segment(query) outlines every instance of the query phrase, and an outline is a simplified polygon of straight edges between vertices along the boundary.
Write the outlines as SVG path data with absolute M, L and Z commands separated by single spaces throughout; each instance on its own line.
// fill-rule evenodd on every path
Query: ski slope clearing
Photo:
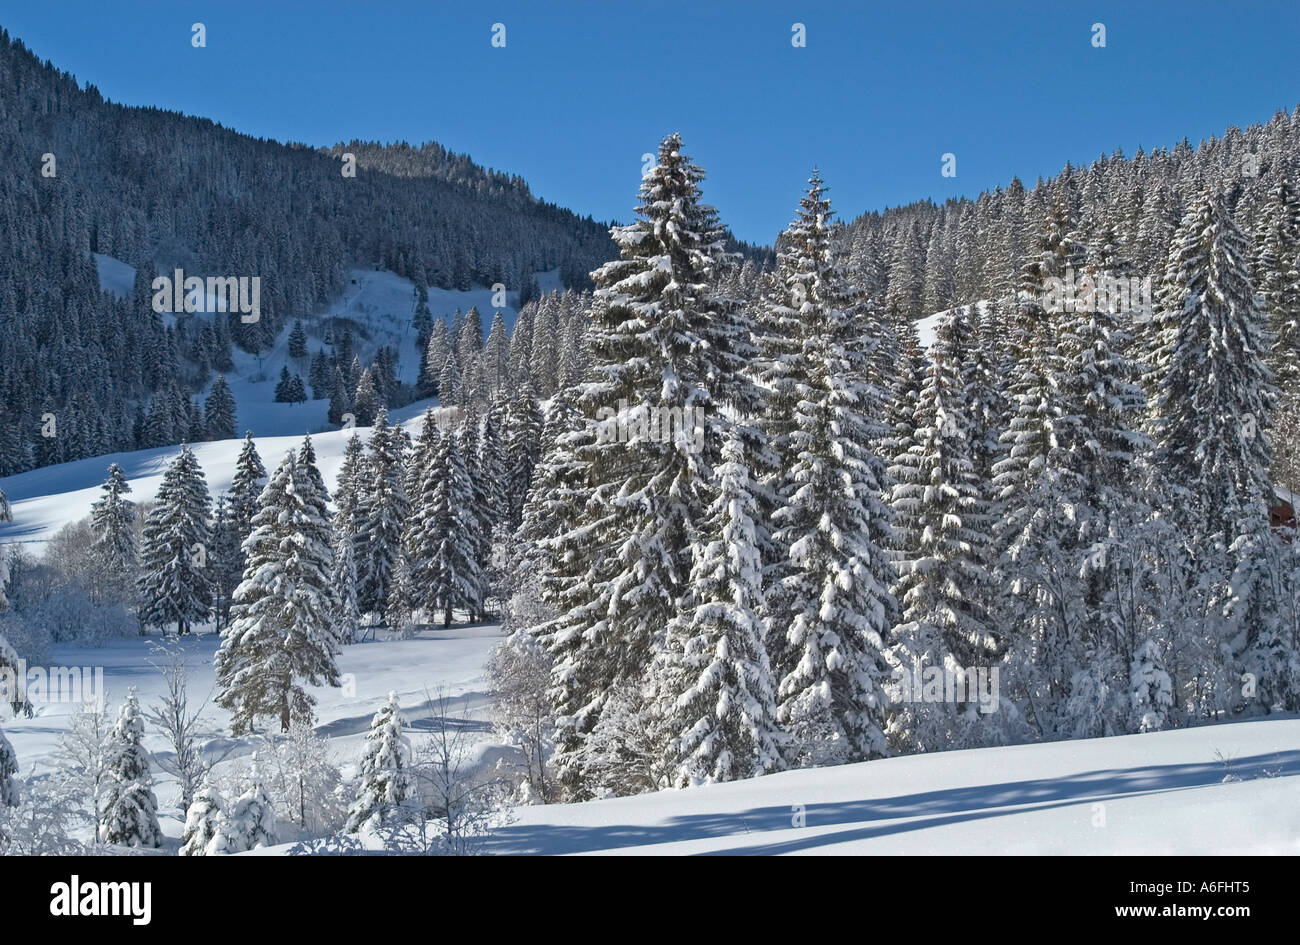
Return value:
M 924 349 L 928 349 L 934 342 L 937 331 L 949 318 L 954 309 L 946 309 L 926 316 L 916 321 L 915 328 L 920 346 Z M 986 317 L 991 304 L 985 300 L 980 300 L 972 304 L 981 317 Z
M 288 320 L 272 348 L 255 355 L 235 348 L 231 354 L 235 367 L 226 376 L 237 405 L 236 430 L 252 430 L 255 437 L 296 435 L 328 429 L 328 399 L 317 399 L 298 404 L 275 403 L 275 387 L 283 367 L 306 380 L 312 356 L 328 347 L 325 340 L 335 325 L 347 325 L 353 334 L 354 349 L 364 366 L 370 363 L 381 346 L 391 346 L 398 354 L 397 380 L 412 385 L 418 381 L 420 354 L 412 321 L 415 307 L 414 282 L 386 270 L 359 267 L 348 270 L 342 295 L 319 311 L 302 318 L 307 338 L 307 358 L 290 358 L 287 345 L 293 322 Z M 451 320 L 455 311 L 478 307 L 486 332 L 496 311 L 500 311 L 508 329 L 512 329 L 518 313 L 518 287 L 507 288 L 505 307 L 494 307 L 492 288 L 477 286 L 466 291 L 427 287 L 429 311 L 433 317 Z M 111 256 L 95 253 L 95 261 L 102 291 L 128 297 L 133 289 L 136 268 Z M 534 274 L 541 293 L 563 290 L 558 269 Z M 216 376 L 196 396 L 205 400 Z M 209 314 L 198 313 L 184 317 L 211 318 Z M 175 317 L 165 313 L 164 320 L 170 322 Z M 215 309 L 217 302 L 210 298 L 208 304 Z
M 580 804 L 521 808 L 493 840 L 491 852 L 525 854 L 943 854 L 1300 854 L 1300 720 L 1278 718 L 1150 734 L 909 756 L 838 767 L 787 772 L 746 781 Z

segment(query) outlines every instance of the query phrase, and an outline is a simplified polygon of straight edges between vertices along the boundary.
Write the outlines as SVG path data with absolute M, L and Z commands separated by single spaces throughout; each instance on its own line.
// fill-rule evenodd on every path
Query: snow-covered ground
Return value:
M 1143 735 L 918 755 L 838 767 L 781 773 L 753 780 L 573 805 L 522 808 L 492 842 L 495 853 L 766 854 L 1300 854 L 1300 719 L 1271 719 Z
M 1278 718 L 1134 736 L 908 756 L 839 767 L 782 773 L 754 780 L 580 804 L 516 808 L 489 842 L 488 851 L 500 854 L 969 854 L 1300 854 L 1300 719 Z M 484 719 L 488 696 L 483 666 L 490 649 L 503 637 L 498 626 L 423 632 L 418 639 L 353 645 L 344 649 L 339 661 L 345 689 L 316 688 L 318 730 L 345 771 L 358 760 L 369 721 L 390 690 L 396 690 L 408 721 L 419 731 L 427 715 L 426 698 L 444 691 L 472 722 L 478 760 L 491 766 L 501 750 Z M 103 668 L 110 702 L 116 704 L 134 686 L 145 706 L 157 699 L 163 682 L 148 640 L 122 640 L 100 649 L 55 646 L 54 663 Z M 24 773 L 47 771 L 73 708 L 69 705 L 46 705 L 32 718 L 4 722 Z M 184 640 L 192 659 L 191 696 L 210 699 L 214 634 Z M 182 828 L 173 781 L 159 774 L 157 787 L 165 834 L 177 838 Z M 229 718 L 220 708 L 209 704 L 204 718 L 223 730 Z M 155 733 L 145 743 L 157 751 L 166 747 Z M 253 750 L 250 742 L 238 745 L 231 760 Z M 283 844 L 265 853 L 283 853 L 293 844 Z
M 466 716 L 475 732 L 475 756 L 492 764 L 495 740 L 486 721 L 484 666 L 489 652 L 503 636 L 498 625 L 422 631 L 416 639 L 372 642 L 345 646 L 337 661 L 344 686 L 308 688 L 316 700 L 316 731 L 328 740 L 335 762 L 345 769 L 357 763 L 371 719 L 392 690 L 396 692 L 407 720 L 418 729 L 428 717 L 427 701 L 445 696 L 457 719 Z M 54 645 L 50 665 L 102 671 L 107 702 L 113 716 L 130 689 L 134 687 L 145 710 L 158 701 L 165 685 L 160 666 L 166 665 L 156 649 L 159 638 L 118 640 L 100 648 Z M 17 754 L 22 776 L 47 774 L 54 766 L 60 735 L 67 731 L 75 706 L 67 702 L 38 705 L 33 718 L 8 718 L 8 706 L 0 710 L 5 734 Z M 215 694 L 215 675 L 212 660 L 220 641 L 217 634 L 210 633 L 182 639 L 189 666 L 188 692 L 193 707 L 204 703 L 203 722 L 228 736 L 230 715 L 211 701 Z M 176 806 L 179 793 L 174 780 L 154 770 L 161 822 L 166 835 L 179 838 L 184 822 Z M 145 746 L 154 751 L 166 751 L 166 742 L 148 725 Z M 227 757 L 232 761 L 254 750 L 252 740 L 243 739 Z M 212 750 L 222 752 L 229 746 L 218 738 Z

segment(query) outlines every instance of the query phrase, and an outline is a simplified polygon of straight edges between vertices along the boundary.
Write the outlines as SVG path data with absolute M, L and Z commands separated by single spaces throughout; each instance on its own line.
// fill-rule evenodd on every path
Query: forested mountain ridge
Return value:
M 338 159 L 348 152 L 355 155 L 359 167 L 399 177 L 420 178 L 433 178 L 470 187 L 481 192 L 496 194 L 515 194 L 530 201 L 534 200 L 525 179 L 518 175 L 510 175 L 477 165 L 466 155 L 453 153 L 435 142 L 424 142 L 417 146 L 404 141 L 386 145 L 376 141 L 353 140 L 320 150 Z
M 1074 277 L 1104 272 L 1159 289 L 1180 222 L 1199 196 L 1213 189 L 1247 238 L 1246 261 L 1255 290 L 1263 297 L 1277 340 L 1273 361 L 1285 404 L 1276 413 L 1274 480 L 1300 489 L 1300 423 L 1286 395 L 1295 388 L 1300 349 L 1297 300 L 1287 287 L 1294 276 L 1300 158 L 1300 109 L 1278 112 L 1266 123 L 1232 128 L 1193 147 L 1186 138 L 1171 148 L 1102 155 L 1087 166 L 1066 165 L 1060 174 L 1027 187 L 1017 178 L 972 200 L 956 197 L 938 205 L 927 200 L 854 218 L 839 235 L 852 261 L 859 286 L 894 327 L 911 323 L 931 314 L 981 300 L 990 302 L 998 334 L 1005 340 L 1023 294 L 1041 292 L 1042 286 L 1024 283 L 1024 268 L 1040 253 L 1044 222 L 1055 212 L 1065 231 L 1055 235 L 1078 245 L 1073 267 Z
M 163 110 L 115 105 L 0 30 L 0 154 L 13 171 L 0 186 L 0 355 L 6 366 L 0 385 L 0 474 L 139 445 L 139 416 L 152 394 L 174 387 L 184 394 L 198 391 L 215 371 L 229 370 L 232 345 L 254 353 L 267 349 L 290 321 L 309 316 L 343 289 L 349 264 L 376 265 L 423 285 L 460 289 L 501 282 L 513 293 L 527 287 L 533 273 L 557 269 L 568 286 L 582 287 L 592 269 L 615 253 L 605 225 L 536 199 L 519 179 L 481 168 L 431 143 L 420 148 L 359 146 L 356 177 L 344 176 L 343 163 L 328 150 L 249 137 L 203 119 Z M 178 267 L 188 275 L 260 278 L 260 318 L 247 324 L 238 317 L 165 319 L 152 312 L 150 282 Z M 94 256 L 97 252 L 136 267 L 135 292 L 124 300 L 102 292 Z M 400 170 L 399 154 L 418 154 L 419 172 Z M 58 436 L 41 435 L 51 415 L 58 426 Z

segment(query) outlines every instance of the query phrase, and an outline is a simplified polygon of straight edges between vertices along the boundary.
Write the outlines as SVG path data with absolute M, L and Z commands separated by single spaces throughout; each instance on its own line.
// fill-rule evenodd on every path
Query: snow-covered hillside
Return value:
M 255 437 L 293 435 L 327 429 L 328 400 L 322 399 L 299 404 L 275 403 L 275 386 L 283 366 L 306 379 L 311 356 L 321 350 L 330 319 L 344 318 L 355 324 L 354 346 L 363 364 L 368 364 L 382 345 L 394 348 L 399 353 L 398 381 L 413 385 L 418 379 L 420 356 L 412 323 L 414 304 L 414 283 L 391 272 L 372 268 L 350 269 L 342 296 L 320 311 L 303 319 L 308 339 L 308 358 L 292 359 L 287 352 L 291 322 L 286 325 L 272 348 L 256 356 L 234 348 L 235 370 L 226 376 L 237 404 L 237 431 L 252 430 Z M 464 291 L 427 287 L 430 315 L 450 319 L 455 311 L 478 307 L 486 332 L 496 311 L 500 311 L 508 329 L 512 328 L 518 312 L 518 291 L 507 291 L 505 307 L 493 307 L 493 290 L 482 286 Z M 131 294 L 136 268 L 109 256 L 94 254 L 102 290 L 124 296 Z M 535 274 L 540 292 L 562 290 L 558 269 Z M 199 396 L 206 398 L 215 375 Z M 199 313 L 188 317 L 211 317 Z
M 953 310 L 948 309 L 936 312 L 918 320 L 915 324 L 918 340 L 922 348 L 929 348 L 934 342 L 936 333 L 941 325 L 947 320 Z M 984 300 L 974 302 L 974 306 L 982 318 L 987 312 L 991 303 Z
M 179 452 L 178 445 L 152 449 L 118 453 L 36 469 L 0 480 L 0 487 L 13 505 L 13 523 L 0 525 L 0 545 L 21 541 L 35 553 L 59 528 L 88 514 L 110 463 L 122 465 L 137 501 L 151 500 L 171 459 Z M 235 349 L 235 370 L 226 376 L 237 403 L 237 431 L 251 430 L 267 468 L 274 468 L 288 450 L 297 446 L 304 434 L 312 433 L 326 485 L 331 489 L 351 431 L 331 429 L 327 421 L 328 401 L 323 399 L 296 404 L 274 403 L 274 387 L 283 366 L 306 377 L 309 359 L 290 359 L 287 326 L 271 350 L 255 356 Z M 355 335 L 357 352 L 366 363 L 381 345 L 393 346 L 400 355 L 399 379 L 414 383 L 420 360 L 412 325 L 413 283 L 384 270 L 356 269 L 350 271 L 347 291 L 333 305 L 306 322 L 309 356 L 320 350 L 327 317 L 348 318 L 366 333 Z M 228 489 L 241 439 L 194 444 L 213 496 Z M 435 319 L 478 306 L 487 329 L 494 312 L 490 288 L 459 291 L 429 288 L 429 308 Z M 129 295 L 136 270 L 112 257 L 95 254 L 103 289 Z M 392 411 L 389 419 L 404 421 L 414 435 L 422 412 L 437 402 L 425 399 Z M 536 277 L 543 293 L 561 288 L 557 270 Z M 508 327 L 512 327 L 518 310 L 513 305 L 500 309 Z M 517 295 L 508 293 L 508 300 L 517 301 Z
M 0 545 L 15 542 L 26 544 L 32 552 L 39 554 L 44 543 L 66 524 L 88 515 L 110 464 L 121 465 L 133 489 L 132 500 L 151 501 L 172 458 L 180 451 L 177 445 L 146 450 L 118 453 L 37 469 L 0 480 L 0 485 L 12 505 L 13 521 L 0 526 Z M 209 492 L 215 496 L 229 489 L 242 442 L 241 438 L 195 444 L 194 451 L 205 474 Z M 333 489 L 348 439 L 357 431 L 364 442 L 369 437 L 368 427 L 312 434 L 320 469 L 328 489 Z M 273 470 L 288 451 L 301 445 L 303 435 L 314 428 L 305 424 L 296 431 L 282 429 L 279 435 L 259 437 L 254 423 L 256 445 L 265 465 Z M 436 402 L 427 399 L 393 411 L 389 418 L 416 434 L 421 415 Z M 297 405 L 299 412 L 312 405 Z
M 750 780 L 581 804 L 523 808 L 492 843 L 494 853 L 768 854 L 1300 854 L 1300 719 L 1272 719 L 1141 735 L 916 755 L 838 767 L 787 772 Z

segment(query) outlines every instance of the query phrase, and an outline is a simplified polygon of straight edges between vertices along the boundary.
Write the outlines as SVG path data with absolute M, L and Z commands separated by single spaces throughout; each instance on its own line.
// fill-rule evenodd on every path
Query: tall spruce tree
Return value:
M 1113 734 L 1124 730 L 1129 708 L 1122 699 L 1139 644 L 1126 589 L 1141 583 L 1147 565 L 1132 553 L 1144 543 L 1152 510 L 1147 460 L 1154 446 L 1140 430 L 1146 413 L 1146 397 L 1137 382 L 1142 369 L 1131 357 L 1132 339 L 1120 326 L 1121 313 L 1115 305 L 1087 299 L 1072 316 L 1066 312 L 1060 341 L 1064 372 L 1061 388 L 1075 423 L 1066 430 L 1069 449 L 1078 464 L 1063 500 L 1069 512 L 1070 540 L 1078 583 L 1073 594 L 1083 603 L 1082 624 L 1065 639 L 1065 673 L 1071 678 L 1064 729 L 1077 736 Z
M 95 553 L 115 590 L 125 595 L 129 593 L 138 567 L 138 553 L 135 531 L 135 504 L 124 497 L 132 491 L 121 467 L 115 463 L 110 465 L 107 478 L 102 487 L 102 496 L 91 506 L 91 527 L 95 534 Z
M 251 529 L 251 522 L 258 508 L 260 495 L 267 478 L 267 472 L 257 451 L 251 432 L 247 431 L 236 465 L 229 493 L 231 519 L 235 532 L 240 535 L 241 542 Z
M 474 622 L 484 619 L 486 598 L 491 556 L 492 524 L 490 510 L 491 490 L 479 475 L 479 457 L 481 424 L 477 411 L 472 409 L 465 414 L 458 434 L 460 458 L 465 471 L 466 499 L 463 510 L 468 522 L 468 534 L 473 565 L 474 585 L 471 597 L 470 618 Z
M 363 612 L 383 612 L 387 604 L 388 590 L 397 556 L 401 549 L 401 538 L 408 507 L 403 479 L 402 442 L 400 432 L 389 424 L 386 409 L 380 408 L 371 433 L 366 467 L 367 477 L 358 494 L 356 513 L 356 560 L 359 583 L 358 598 Z
M 1056 303 L 1055 289 L 1083 259 L 1083 249 L 1074 238 L 1068 203 L 1058 197 L 1048 209 L 1034 248 L 1022 266 L 1015 319 L 1011 332 L 1015 360 L 1009 371 L 1007 394 L 1010 420 L 1000 437 L 1001 457 L 993 464 L 993 491 L 1000 515 L 993 531 L 1000 579 L 1006 592 L 998 604 L 998 618 L 1015 649 L 1009 689 L 1023 703 L 1040 706 L 1062 705 L 1068 696 L 1071 672 L 1066 642 L 1081 633 L 1085 614 L 1078 588 L 1078 535 L 1070 520 L 1071 498 L 1078 495 L 1080 457 L 1071 452 L 1078 430 L 1077 404 L 1065 391 L 1066 363 L 1059 344 L 1065 307 Z M 1050 714 L 1034 713 L 1040 735 L 1051 736 L 1056 732 Z
M 436 408 L 428 408 L 423 417 L 419 438 L 407 458 L 405 485 L 410 510 L 404 522 L 402 541 L 412 572 L 413 608 L 430 616 L 436 608 L 433 577 L 436 567 L 433 560 L 439 536 L 432 512 L 438 485 L 438 456 L 441 436 Z
M 221 495 L 215 501 L 211 532 L 212 546 L 208 561 L 213 573 L 214 608 L 218 630 L 227 624 L 234 591 L 242 579 L 244 563 L 242 545 L 245 535 L 239 535 L 232 521 L 229 495 Z
M 517 386 L 516 391 L 506 410 L 501 448 L 504 466 L 502 488 L 504 494 L 506 522 L 513 528 L 518 526 L 540 454 L 543 421 L 536 393 L 530 381 L 525 380 Z
M 1293 179 L 1284 172 L 1272 189 L 1264 212 L 1265 220 L 1256 255 L 1256 283 L 1274 336 L 1268 362 L 1274 373 L 1279 396 L 1275 417 L 1274 456 L 1274 481 L 1300 492 L 1300 193 Z
M 867 332 L 852 313 L 860 303 L 837 262 L 831 239 L 831 209 L 816 175 L 787 234 L 800 257 L 796 269 L 807 276 L 789 287 L 791 305 L 799 308 L 803 323 L 799 361 L 794 371 L 797 399 L 792 443 L 793 463 L 782 473 L 781 506 L 774 515 L 777 540 L 788 549 L 788 565 L 780 579 L 791 618 L 777 652 L 779 719 L 790 737 L 787 759 L 795 767 L 864 760 L 885 754 L 884 647 L 898 608 L 890 590 L 894 575 L 887 551 L 892 540 L 890 511 L 880 498 L 888 478 L 884 464 L 870 447 L 885 434 L 883 399 L 878 380 L 870 378 L 871 344 L 880 334 Z
M 895 560 L 899 576 L 895 592 L 902 609 L 901 622 L 894 628 L 888 658 L 902 684 L 890 722 L 890 737 L 901 749 L 928 750 L 973 746 L 983 740 L 977 730 L 982 714 L 978 693 L 967 691 L 952 703 L 925 699 L 922 687 L 929 673 L 961 673 L 990 666 L 1002 656 L 999 634 L 987 610 L 995 586 L 987 564 L 991 546 L 989 508 L 974 468 L 971 421 L 961 370 L 965 352 L 957 346 L 957 333 L 940 331 L 931 349 L 914 415 L 910 447 L 894 460 L 891 502 L 900 528 L 910 539 Z
M 178 634 L 187 634 L 194 623 L 204 621 L 210 613 L 213 591 L 207 560 L 211 541 L 209 517 L 210 499 L 203 472 L 192 450 L 185 444 L 167 469 L 144 527 L 141 554 L 141 574 L 137 584 L 141 604 L 140 617 L 145 626 L 166 626 L 174 623 Z
M 516 574 L 535 574 L 541 602 L 554 613 L 566 613 L 585 588 L 581 584 L 584 555 L 582 551 L 583 536 L 574 526 L 583 520 L 589 490 L 586 465 L 580 458 L 583 449 L 594 435 L 594 425 L 587 422 L 569 399 L 569 392 L 561 389 L 551 401 L 543 433 L 541 459 L 536 470 L 534 482 L 523 508 L 521 524 L 516 532 Z M 544 641 L 550 628 L 536 628 Z
M 243 581 L 236 591 L 229 626 L 222 632 L 222 643 L 214 659 L 220 693 L 216 701 L 231 712 L 233 734 L 249 732 L 258 716 L 278 718 L 283 732 L 295 721 L 310 722 L 314 701 L 304 684 L 338 686 L 340 681 L 334 659 L 337 649 L 336 600 L 331 583 L 333 563 L 332 536 L 308 442 L 308 459 L 291 450 L 263 490 L 253 529 L 244 546 L 248 559 Z
M 1205 714 L 1244 708 L 1242 674 L 1251 674 L 1261 685 L 1257 705 L 1269 706 L 1275 699 L 1290 699 L 1273 685 L 1295 674 L 1282 671 L 1294 657 L 1294 643 L 1288 644 L 1280 631 L 1278 589 L 1281 585 L 1267 513 L 1272 491 L 1268 473 L 1272 459 L 1270 436 L 1277 393 L 1266 360 L 1274 342 L 1249 278 L 1246 238 L 1228 212 L 1220 195 L 1207 191 L 1193 200 L 1177 232 L 1161 294 L 1159 328 L 1153 368 L 1155 428 L 1159 460 L 1189 522 L 1195 523 L 1198 585 L 1212 587 L 1200 640 L 1206 665 L 1194 701 Z
M 224 375 L 219 375 L 206 399 L 204 412 L 206 433 L 209 438 L 215 440 L 231 439 L 236 436 L 237 422 L 237 404 Z
M 709 390 L 720 371 L 719 353 L 708 340 L 727 334 L 720 322 L 726 311 L 714 288 L 723 258 L 722 230 L 715 210 L 699 200 L 703 171 L 682 153 L 680 136 L 673 134 L 660 143 L 657 164 L 643 175 L 636 223 L 612 230 L 621 257 L 595 272 L 597 303 L 586 340 L 592 364 L 576 403 L 584 417 L 616 433 L 582 442 L 580 460 L 587 465 L 591 492 L 581 524 L 582 546 L 571 545 L 581 556 L 583 599 L 573 600 L 560 625 L 538 628 L 548 639 L 555 662 L 553 694 L 561 721 L 556 760 L 569 797 L 583 797 L 591 790 L 583 771 L 584 744 L 613 685 L 642 682 L 667 625 L 688 589 L 690 551 L 710 500 L 707 443 L 698 443 L 696 416 L 710 417 L 717 409 Z M 648 433 L 652 421 L 660 433 Z
M 418 513 L 423 524 L 417 541 L 421 550 L 420 567 L 430 613 L 442 611 L 444 627 L 452 624 L 455 610 L 462 609 L 473 613 L 478 603 L 480 579 L 477 563 L 478 542 L 475 532 L 478 522 L 472 508 L 473 491 L 464 462 L 459 437 L 449 430 L 438 441 L 430 476 L 431 484 L 422 489 L 422 505 Z

